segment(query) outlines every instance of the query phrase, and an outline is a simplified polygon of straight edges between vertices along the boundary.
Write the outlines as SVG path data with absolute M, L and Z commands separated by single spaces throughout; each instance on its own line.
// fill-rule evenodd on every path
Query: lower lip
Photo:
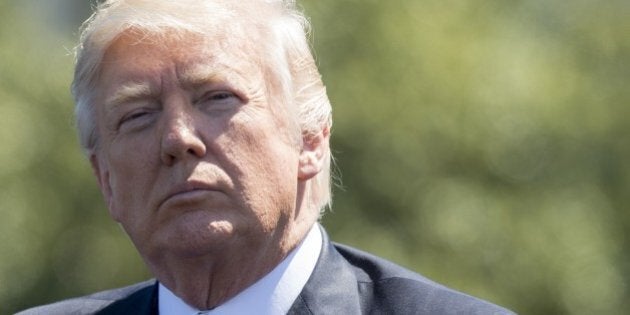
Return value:
M 200 189 L 196 189 L 194 190 L 177 193 L 171 196 L 165 200 L 162 206 L 175 206 L 183 204 L 190 204 L 202 202 L 211 200 L 216 199 L 216 194 L 219 192 L 214 190 Z

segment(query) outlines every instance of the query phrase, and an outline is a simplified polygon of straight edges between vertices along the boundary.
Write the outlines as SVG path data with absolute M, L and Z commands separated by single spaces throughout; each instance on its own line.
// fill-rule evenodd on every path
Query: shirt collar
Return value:
M 286 314 L 302 290 L 313 271 L 321 250 L 322 238 L 318 223 L 314 224 L 301 244 L 294 250 L 277 266 L 268 274 L 223 304 L 209 311 L 201 312 L 187 304 L 168 289 L 160 283 L 159 288 L 159 314 L 166 315 L 197 314 L 219 315 L 238 314 Z

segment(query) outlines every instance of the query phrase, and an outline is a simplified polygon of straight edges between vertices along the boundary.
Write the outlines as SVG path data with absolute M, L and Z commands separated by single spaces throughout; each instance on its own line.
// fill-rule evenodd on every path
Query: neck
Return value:
M 256 282 L 276 267 L 305 237 L 315 220 L 296 222 L 284 230 L 288 232 L 275 236 L 254 251 L 242 249 L 251 247 L 232 246 L 223 250 L 219 253 L 215 252 L 200 256 L 183 258 L 179 256 L 165 254 L 153 264 L 148 265 L 159 281 L 188 304 L 200 310 L 212 309 L 222 304 Z

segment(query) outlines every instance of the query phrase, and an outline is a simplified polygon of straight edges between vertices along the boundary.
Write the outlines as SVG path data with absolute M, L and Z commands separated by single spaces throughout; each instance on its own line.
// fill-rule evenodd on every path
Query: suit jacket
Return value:
M 323 244 L 320 256 L 313 272 L 302 291 L 287 314 L 462 314 L 513 314 L 512 312 L 487 302 L 453 290 L 436 283 L 422 276 L 380 258 L 347 246 L 331 243 L 322 227 Z M 158 289 L 157 281 L 151 280 L 130 286 L 63 301 L 27 310 L 17 315 L 56 314 L 120 314 L 151 315 L 158 314 Z

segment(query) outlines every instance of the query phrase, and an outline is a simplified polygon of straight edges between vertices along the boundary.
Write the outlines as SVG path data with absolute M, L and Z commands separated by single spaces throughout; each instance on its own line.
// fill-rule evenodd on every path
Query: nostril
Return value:
M 162 140 L 162 160 L 165 165 L 170 165 L 175 164 L 178 160 L 194 158 L 202 158 L 206 153 L 206 146 L 202 137 L 193 130 L 186 128 L 179 128 L 170 133 Z
M 169 153 L 163 152 L 162 151 L 161 157 L 162 163 L 167 166 L 172 166 L 176 158 L 175 156 Z
M 200 158 L 206 155 L 206 146 L 203 140 L 200 136 L 194 136 L 189 139 L 189 141 L 187 144 L 188 147 L 187 152 L 189 154 Z

